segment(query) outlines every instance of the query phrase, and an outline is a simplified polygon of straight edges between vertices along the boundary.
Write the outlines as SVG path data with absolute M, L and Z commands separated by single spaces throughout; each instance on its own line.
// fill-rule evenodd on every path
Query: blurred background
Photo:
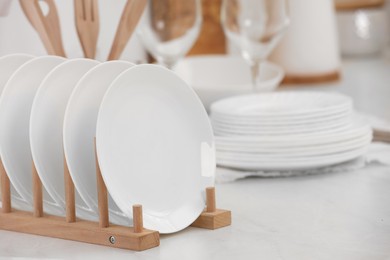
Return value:
M 390 23 L 389 13 L 390 9 L 389 1 L 383 0 L 320 0 L 315 2 L 308 0 L 290 0 L 290 13 L 293 25 L 295 22 L 293 18 L 305 16 L 307 22 L 314 18 L 317 22 L 309 24 L 319 34 L 326 34 L 325 24 L 329 5 L 331 4 L 335 15 L 338 34 L 339 51 L 344 56 L 351 56 L 360 57 L 374 55 L 379 55 L 387 49 L 389 38 L 388 28 Z M 0 0 L 0 55 L 18 52 L 29 53 L 36 55 L 42 55 L 46 53 L 45 49 L 40 40 L 38 35 L 30 24 L 23 12 L 18 1 L 14 0 Z M 221 0 L 202 0 L 203 21 L 202 26 L 198 39 L 187 55 L 237 53 L 237 48 L 225 38 L 220 21 Z M 126 0 L 109 1 L 105 0 L 99 0 L 100 27 L 96 59 L 104 60 L 107 56 L 117 28 Z M 75 29 L 74 5 L 73 1 L 67 1 L 55 0 L 60 21 L 64 47 L 68 57 L 72 58 L 84 56 Z M 128 43 L 120 58 L 135 62 L 145 62 L 147 58 L 146 52 L 135 33 Z M 41 1 L 42 8 L 48 10 L 45 2 Z M 322 44 L 317 38 L 317 44 Z M 160 12 L 165 12 L 162 8 Z
M 389 46 L 390 4 L 388 0 L 299 0 L 279 1 L 283 6 L 275 5 L 275 19 L 269 19 L 268 24 L 261 20 L 264 15 L 260 14 L 255 15 L 251 10 L 266 10 L 256 1 L 244 1 L 249 8 L 242 7 L 238 16 L 237 1 L 207 0 L 180 1 L 170 0 L 159 1 L 153 0 L 138 2 L 140 11 L 130 5 L 132 1 L 122 0 L 111 1 L 103 0 L 94 0 L 97 5 L 97 42 L 92 44 L 96 47 L 95 59 L 102 61 L 109 59 L 120 59 L 137 63 L 156 62 L 173 69 L 194 88 L 208 111 L 211 103 L 225 97 L 257 91 L 263 92 L 272 91 L 280 87 L 335 90 L 352 96 L 358 109 L 389 119 L 390 115 L 382 106 L 388 103 L 386 98 L 387 90 Z M 26 53 L 36 55 L 44 55 L 48 53 L 39 34 L 33 27 L 18 0 L 0 0 L 0 56 L 13 53 Z M 85 57 L 77 28 L 74 1 L 42 0 L 38 2 L 44 15 L 48 15 L 50 2 L 54 3 L 59 17 L 60 29 L 65 55 L 69 58 Z M 122 18 L 124 27 L 133 21 L 126 18 L 126 11 L 138 12 L 138 16 L 144 13 L 139 22 L 134 18 L 136 26 L 135 30 L 120 31 Z M 109 57 L 114 40 L 118 40 L 124 49 Z M 142 2 L 147 2 L 148 6 L 143 13 Z M 86 3 L 90 0 L 79 0 L 79 3 Z M 116 35 L 125 37 L 116 39 Z M 246 20 L 247 24 L 239 20 Z

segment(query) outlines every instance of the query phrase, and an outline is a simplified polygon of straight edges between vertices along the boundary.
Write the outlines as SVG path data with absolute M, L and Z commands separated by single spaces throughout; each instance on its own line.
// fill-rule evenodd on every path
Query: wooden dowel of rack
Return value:
M 70 174 L 65 155 L 64 156 L 64 173 L 65 189 L 66 209 L 66 221 L 69 223 L 75 222 L 76 220 L 75 196 L 75 189 L 73 181 L 70 175 Z
M 32 162 L 32 171 L 33 191 L 33 208 L 34 206 L 33 212 L 33 216 L 36 217 L 42 217 L 43 215 L 43 201 L 42 184 L 39 176 L 35 166 L 34 162 Z
M 107 189 L 102 177 L 100 168 L 97 157 L 96 148 L 96 137 L 94 140 L 95 154 L 96 170 L 97 188 L 98 198 L 99 220 L 99 225 L 101 228 L 105 228 L 109 226 L 109 221 L 108 200 Z
M 215 192 L 215 188 L 213 187 L 210 187 L 206 188 L 206 211 L 209 212 L 215 212 L 216 210 L 216 203 Z
M 207 187 L 206 190 L 206 208 L 201 214 L 194 222 L 191 226 L 196 227 L 210 229 L 216 229 L 227 226 L 231 225 L 231 211 L 227 210 L 219 209 L 216 208 L 216 204 L 215 187 Z
M 0 177 L 1 191 L 2 207 L 2 211 L 3 213 L 7 213 L 11 212 L 11 196 L 10 185 L 10 181 L 7 175 L 2 162 L 0 159 Z
M 142 205 L 136 204 L 137 205 L 133 205 L 133 225 L 134 231 L 135 233 L 139 233 L 143 232 L 143 220 Z

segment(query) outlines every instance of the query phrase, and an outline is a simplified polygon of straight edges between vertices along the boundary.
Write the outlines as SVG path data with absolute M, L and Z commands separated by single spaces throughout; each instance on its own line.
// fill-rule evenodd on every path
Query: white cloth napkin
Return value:
M 231 182 L 248 177 L 285 177 L 301 175 L 306 175 L 319 174 L 341 172 L 357 170 L 365 167 L 370 164 L 379 164 L 386 165 L 390 166 L 390 144 L 386 143 L 375 142 L 370 144 L 368 148 L 367 154 L 363 157 L 358 158 L 354 160 L 339 164 L 315 169 L 305 170 L 283 171 L 243 171 L 219 167 L 217 167 L 216 176 L 216 183 L 222 183 Z
M 370 123 L 373 129 L 373 140 L 375 141 L 382 142 L 386 142 L 390 143 L 390 122 L 381 118 L 376 117 L 371 115 L 363 114 L 362 114 L 365 119 Z

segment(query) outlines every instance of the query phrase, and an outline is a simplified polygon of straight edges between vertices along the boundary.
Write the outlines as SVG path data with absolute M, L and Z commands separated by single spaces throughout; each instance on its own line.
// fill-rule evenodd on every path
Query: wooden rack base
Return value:
M 67 166 L 66 160 L 64 160 L 64 172 L 66 207 L 66 217 L 61 217 L 44 214 L 43 210 L 42 189 L 42 184 L 34 164 L 32 168 L 33 184 L 33 195 L 34 207 L 33 212 L 29 212 L 13 210 L 11 204 L 11 200 L 10 181 L 0 159 L 0 178 L 2 205 L 0 216 L 0 229 L 5 230 L 31 234 L 76 241 L 118 248 L 140 251 L 156 247 L 160 245 L 160 236 L 158 231 L 143 229 L 142 205 L 133 205 L 133 227 L 128 227 L 109 224 L 107 194 L 107 190 L 102 177 L 98 163 L 96 163 L 97 169 L 97 182 L 99 217 L 99 222 L 94 222 L 76 219 L 75 194 L 75 188 Z M 199 228 L 214 229 L 224 227 L 231 224 L 231 211 L 216 209 L 215 192 L 214 186 L 206 189 L 206 196 L 207 206 L 205 210 L 192 225 Z
M 139 233 L 135 233 L 133 227 L 127 227 L 111 225 L 106 228 L 102 228 L 95 222 L 81 220 L 71 223 L 66 222 L 64 217 L 59 217 L 47 215 L 37 218 L 32 216 L 31 212 L 17 211 L 13 211 L 9 213 L 0 213 L 0 229 L 5 230 L 44 236 L 82 242 L 138 251 L 149 249 L 159 245 L 159 232 L 145 229 Z

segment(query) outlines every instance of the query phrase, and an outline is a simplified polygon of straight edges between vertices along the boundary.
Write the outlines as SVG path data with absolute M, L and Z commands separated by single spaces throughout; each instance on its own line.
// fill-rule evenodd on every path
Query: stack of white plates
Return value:
M 340 94 L 313 92 L 278 92 L 273 93 L 256 94 L 233 97 L 216 102 L 211 107 L 211 119 L 216 137 L 217 163 L 221 166 L 246 170 L 293 170 L 317 168 L 340 163 L 351 160 L 363 155 L 372 138 L 372 131 L 369 125 L 357 116 L 352 114 L 353 110 L 353 104 L 351 99 Z

